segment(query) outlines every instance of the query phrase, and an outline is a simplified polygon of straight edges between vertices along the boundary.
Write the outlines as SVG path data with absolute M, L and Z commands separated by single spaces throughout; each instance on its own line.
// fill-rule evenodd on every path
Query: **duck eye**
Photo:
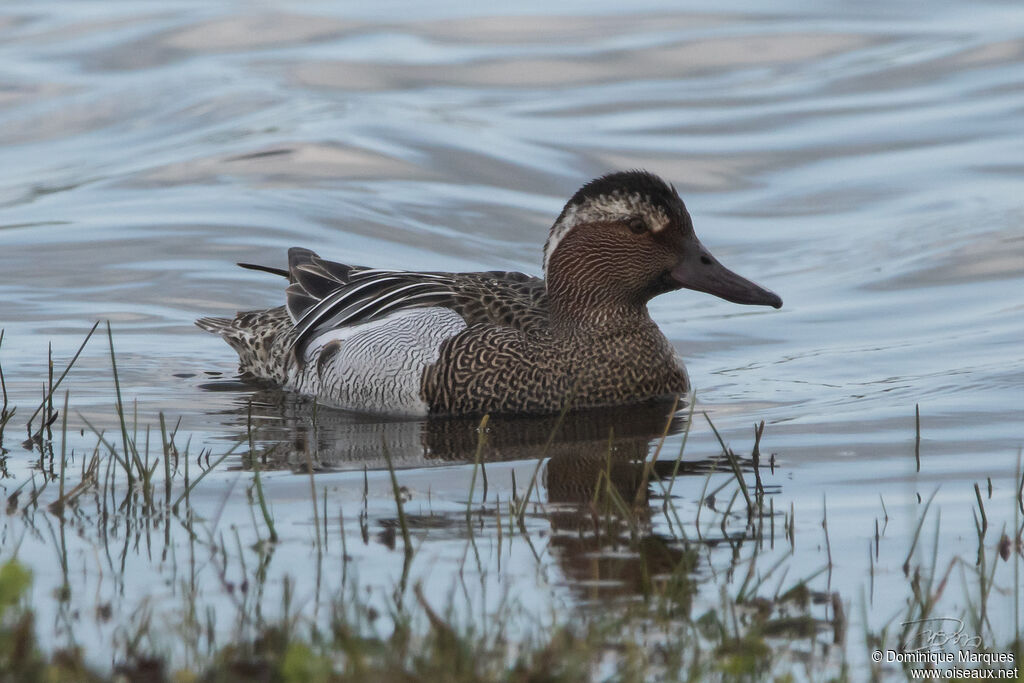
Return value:
M 628 226 L 631 231 L 635 234 L 641 234 L 646 232 L 647 228 L 645 223 L 642 219 L 634 218 L 628 222 Z

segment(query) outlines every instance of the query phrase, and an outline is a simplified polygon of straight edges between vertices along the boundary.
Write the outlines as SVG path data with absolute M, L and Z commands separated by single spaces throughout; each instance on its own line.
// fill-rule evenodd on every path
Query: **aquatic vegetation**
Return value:
M 847 585 L 833 586 L 834 557 L 828 527 L 836 512 L 823 499 L 819 522 L 798 520 L 795 508 L 777 511 L 776 457 L 763 458 L 767 427 L 755 425 L 749 457 L 732 450 L 705 411 L 700 414 L 716 436 L 721 451 L 700 457 L 663 450 L 670 433 L 688 435 L 697 412 L 695 400 L 618 422 L 607 413 L 592 421 L 568 413 L 529 423 L 488 419 L 439 423 L 424 433 L 426 449 L 445 452 L 450 491 L 424 494 L 414 470 L 399 469 L 384 440 L 380 467 L 337 472 L 318 434 L 331 414 L 312 405 L 302 416 L 314 437 L 295 446 L 262 437 L 251 403 L 244 407 L 246 432 L 220 451 L 195 450 L 177 424 L 160 415 L 158 430 L 142 426 L 122 395 L 114 339 L 108 328 L 107 342 L 114 393 L 114 438 L 74 410 L 68 389 L 55 406 L 45 397 L 39 411 L 44 426 L 28 429 L 23 449 L 37 460 L 30 478 L 7 480 L 0 572 L 0 673 L 12 680 L 104 680 L 114 675 L 153 680 L 556 680 L 678 680 L 849 679 L 902 677 L 919 664 L 871 662 L 874 650 L 910 650 L 926 638 L 929 619 L 956 618 L 978 657 L 969 667 L 1011 668 L 995 654 L 1022 655 L 1017 620 L 1024 480 L 1018 471 L 1011 510 L 992 510 L 992 484 L 971 486 L 978 556 L 944 556 L 937 493 L 919 503 L 906 547 L 883 546 L 891 513 L 881 499 L 882 522 L 864 533 L 871 553 L 867 592 L 874 593 L 876 567 L 903 567 L 903 605 L 884 621 L 862 614 L 870 597 Z M 37 571 L 44 547 L 59 561 L 60 586 L 40 585 Z M 1013 599 L 1014 634 L 997 629 L 1005 616 L 1004 596 Z M 803 543 L 818 544 L 813 565 L 797 552 Z M 77 355 L 48 387 L 57 389 Z

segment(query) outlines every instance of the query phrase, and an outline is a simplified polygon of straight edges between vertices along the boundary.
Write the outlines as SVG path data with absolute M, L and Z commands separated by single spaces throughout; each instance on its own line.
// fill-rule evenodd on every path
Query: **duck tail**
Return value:
M 253 335 L 249 329 L 240 324 L 243 313 L 234 319 L 211 317 L 201 318 L 195 321 L 195 325 L 205 331 L 218 335 L 228 343 L 239 355 L 243 362 L 250 360 L 253 353 L 251 340 Z
M 208 332 L 222 336 L 226 336 L 232 329 L 233 325 L 233 320 L 228 318 L 204 317 L 195 321 L 195 325 Z
M 234 319 L 211 317 L 200 318 L 194 322 L 200 329 L 221 336 L 238 354 L 240 371 L 283 384 L 288 380 L 288 350 L 292 341 L 294 324 L 284 307 L 280 307 L 238 313 Z

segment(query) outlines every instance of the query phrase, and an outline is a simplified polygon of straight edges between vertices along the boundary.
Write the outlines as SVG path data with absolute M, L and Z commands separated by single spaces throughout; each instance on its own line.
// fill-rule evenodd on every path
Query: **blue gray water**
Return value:
M 281 304 L 283 288 L 277 278 L 233 267 L 238 260 L 280 266 L 290 245 L 308 246 L 335 260 L 408 269 L 515 269 L 537 274 L 547 227 L 579 184 L 609 170 L 642 166 L 672 181 L 686 200 L 700 237 L 725 264 L 781 294 L 783 310 L 749 309 L 688 291 L 659 297 L 650 310 L 687 362 L 699 401 L 686 452 L 699 459 L 716 455 L 717 441 L 699 412 L 706 411 L 735 450 L 749 451 L 753 423 L 767 421 L 764 449 L 777 455 L 776 509 L 796 509 L 802 575 L 821 567 L 821 507 L 828 500 L 835 567 L 830 579 L 858 609 L 879 502 L 903 515 L 889 539 L 895 575 L 923 500 L 939 487 L 945 553 L 973 554 L 973 483 L 994 484 L 990 507 L 1010 513 L 1019 450 L 1024 443 L 1024 10 L 1015 2 L 810 4 L 791 1 L 764 12 L 756 2 L 694 3 L 683 13 L 671 3 L 521 3 L 499 16 L 471 4 L 378 2 L 351 9 L 332 3 L 37 3 L 0 12 L 0 324 L 6 330 L 0 355 L 8 391 L 22 419 L 38 404 L 50 341 L 60 370 L 96 320 L 110 320 L 125 397 L 138 400 L 139 423 L 155 424 L 159 411 L 177 418 L 195 446 L 225 451 L 238 436 L 253 389 L 233 384 L 234 355 L 225 344 L 191 326 L 195 318 Z M 440 476 L 423 452 L 423 425 L 333 414 L 328 432 L 339 472 L 320 475 L 323 486 L 361 491 L 363 464 L 379 469 L 381 435 L 408 467 L 408 485 L 458 509 L 472 467 L 447 465 Z M 105 339 L 95 338 L 65 382 L 77 412 L 100 428 L 114 429 L 113 386 Z M 308 546 L 308 480 L 285 473 L 269 475 L 269 494 Z M 32 475 L 32 459 L 8 426 L 8 491 Z M 37 589 L 46 592 L 55 580 L 47 553 L 26 542 L 19 555 L 38 569 Z M 236 482 L 238 459 L 208 477 L 211 502 Z M 564 565 L 552 560 L 545 569 L 571 602 L 573 579 Z M 872 592 L 866 613 L 881 624 L 893 609 Z M 290 437 L 288 419 L 264 432 L 266 443 Z M 916 472 L 914 411 L 921 411 L 921 472 Z M 533 569 L 494 580 L 533 585 Z M 369 566 L 389 565 L 370 545 L 360 555 Z M 165 571 L 137 556 L 140 577 Z M 282 563 L 281 573 L 305 572 L 301 559 Z M 899 602 L 903 586 L 893 576 L 886 595 Z M 423 547 L 444 558 L 450 538 Z M 234 514 L 241 526 L 251 524 L 244 500 Z M 695 480 L 683 496 L 692 504 L 703 482 Z M 663 450 L 675 454 L 683 436 L 675 434 Z M 379 514 L 391 504 L 383 487 Z

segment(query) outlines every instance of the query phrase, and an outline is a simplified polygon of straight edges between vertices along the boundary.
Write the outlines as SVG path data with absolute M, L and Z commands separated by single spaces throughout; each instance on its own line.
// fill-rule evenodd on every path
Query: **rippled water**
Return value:
M 353 10 L 329 4 L 41 3 L 0 14 L 0 309 L 5 334 L 0 354 L 8 391 L 22 419 L 38 404 L 49 342 L 60 370 L 96 320 L 111 320 L 124 394 L 138 400 L 139 422 L 155 424 L 159 411 L 178 417 L 195 444 L 223 451 L 244 431 L 253 388 L 234 383 L 235 355 L 225 344 L 191 326 L 194 318 L 280 304 L 284 293 L 277 278 L 233 267 L 237 261 L 282 265 L 288 246 L 310 246 L 328 258 L 383 267 L 450 270 L 513 269 L 537 274 L 546 230 L 568 196 L 584 181 L 609 170 L 642 166 L 675 183 L 692 213 L 698 234 L 724 263 L 783 295 L 782 311 L 750 309 L 687 291 L 658 298 L 650 310 L 686 361 L 702 408 L 736 450 L 749 449 L 751 423 L 767 421 L 764 448 L 777 454 L 777 509 L 796 508 L 798 526 L 815 538 L 803 550 L 808 574 L 823 562 L 818 545 L 823 497 L 830 505 L 836 584 L 858 600 L 881 493 L 890 511 L 906 506 L 906 521 L 890 542 L 902 549 L 920 504 L 939 485 L 950 552 L 971 552 L 973 482 L 994 482 L 993 506 L 1015 492 L 1013 477 L 1024 436 L 1024 184 L 1024 13 L 1016 2 L 833 5 L 702 3 L 683 13 L 654 1 L 628 10 L 612 3 L 526 4 L 499 16 L 458 3 L 379 3 Z M 430 492 L 433 506 L 463 506 L 469 471 L 465 432 L 328 412 L 319 441 L 325 468 L 360 471 L 320 475 L 321 482 L 342 492 L 361 489 L 363 465 L 379 471 L 382 439 L 408 467 L 449 466 L 406 472 L 410 489 Z M 104 339 L 88 345 L 65 384 L 78 411 L 103 429 L 115 428 L 112 375 Z M 309 421 L 308 406 L 256 393 L 262 448 L 294 437 Z M 308 480 L 271 475 L 270 495 L 294 524 L 309 524 L 308 501 L 290 508 L 287 501 L 308 494 Z M 15 487 L 30 475 L 33 461 L 8 428 L 6 463 Z M 693 422 L 687 451 L 696 460 L 717 454 L 716 438 L 701 417 Z M 235 458 L 208 478 L 216 501 L 246 463 Z M 511 445 L 500 458 L 529 471 L 535 452 Z M 914 466 L 915 403 L 921 410 L 921 472 Z M 576 586 L 569 564 L 552 562 L 553 582 Z M 888 618 L 886 604 L 873 594 L 868 614 Z M 683 498 L 698 498 L 702 481 L 693 481 Z M 664 449 L 674 455 L 683 436 L 674 434 Z M 303 573 L 302 560 L 279 570 Z M 368 545 L 366 563 L 383 561 Z

